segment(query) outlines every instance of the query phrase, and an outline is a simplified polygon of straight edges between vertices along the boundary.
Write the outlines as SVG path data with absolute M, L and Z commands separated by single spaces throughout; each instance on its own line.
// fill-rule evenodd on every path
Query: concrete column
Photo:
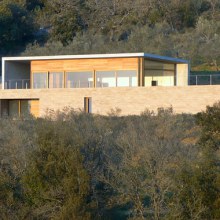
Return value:
M 177 81 L 177 86 L 188 86 L 189 74 L 189 64 L 177 64 L 176 67 L 176 78 L 177 76 L 176 83 Z

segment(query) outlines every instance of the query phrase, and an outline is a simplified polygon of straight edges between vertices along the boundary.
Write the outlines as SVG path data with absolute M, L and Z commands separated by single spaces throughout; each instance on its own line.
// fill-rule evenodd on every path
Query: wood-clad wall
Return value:
M 38 72 L 45 71 L 43 72 L 52 71 L 79 71 L 100 70 L 107 70 L 105 71 L 114 70 L 138 70 L 138 58 L 100 58 L 98 59 L 83 59 L 61 60 L 49 60 L 31 61 L 31 72 Z
M 31 100 L 30 103 L 31 101 L 30 106 L 30 113 L 35 117 L 39 117 L 39 100 Z

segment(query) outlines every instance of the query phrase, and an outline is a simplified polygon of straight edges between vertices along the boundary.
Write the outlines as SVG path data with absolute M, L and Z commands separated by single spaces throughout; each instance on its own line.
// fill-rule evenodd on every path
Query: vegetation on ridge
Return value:
M 125 1 L 119 0 L 49 0 L 0 0 L 0 55 L 44 55 L 67 54 L 101 53 L 124 52 L 138 52 L 142 51 L 164 55 L 189 59 L 193 67 L 198 67 L 194 70 L 219 70 L 220 57 L 219 53 L 220 43 L 220 4 L 219 0 L 141 0 L 134 1 L 130 0 Z
M 132 116 L 120 117 L 113 112 L 108 117 L 81 113 L 70 110 L 66 113 L 61 112 L 48 115 L 45 119 L 14 120 L 6 119 L 0 119 L 0 207 L 1 219 L 117 219 L 131 219 L 135 220 L 144 219 L 177 219 L 181 220 L 196 219 L 220 219 L 220 172 L 219 168 L 220 114 L 220 104 L 218 103 L 195 116 L 184 114 L 176 115 L 172 113 L 172 109 L 159 109 L 157 114 L 147 111 L 143 112 L 141 116 Z

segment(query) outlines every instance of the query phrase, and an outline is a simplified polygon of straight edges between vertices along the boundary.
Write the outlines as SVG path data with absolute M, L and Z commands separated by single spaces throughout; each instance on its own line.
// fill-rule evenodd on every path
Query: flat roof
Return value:
M 22 61 L 41 60 L 49 60 L 68 59 L 84 59 L 103 58 L 130 58 L 134 57 L 147 58 L 152 60 L 169 61 L 167 62 L 178 63 L 188 63 L 188 61 L 183 59 L 175 58 L 164 56 L 157 55 L 153 54 L 143 53 L 144 52 L 140 53 L 126 53 L 106 54 L 96 54 L 76 55 L 67 55 L 47 56 L 37 56 L 17 57 L 3 57 L 2 60 L 5 61 Z

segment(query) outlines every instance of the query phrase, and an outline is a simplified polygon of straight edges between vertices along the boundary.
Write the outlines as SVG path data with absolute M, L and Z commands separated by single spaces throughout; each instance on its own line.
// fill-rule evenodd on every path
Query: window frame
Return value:
M 49 87 L 49 77 L 48 79 L 49 75 L 49 71 L 32 71 L 31 74 L 31 89 L 48 89 Z M 46 75 L 46 88 L 34 88 L 34 74 L 36 73 L 41 74 L 39 73 L 44 74 L 46 73 L 47 77 Z
M 65 84 L 64 88 L 71 89 L 82 88 L 80 87 L 67 87 L 67 74 L 70 73 L 91 73 L 91 78 L 93 79 L 92 83 L 94 84 L 90 87 L 81 87 L 84 88 L 94 88 L 95 82 L 94 74 L 94 70 L 78 70 L 80 71 L 74 70 L 65 70 L 64 73 L 65 77 L 64 78 L 65 82 L 64 80 L 64 86 Z
M 64 85 L 65 84 L 64 81 L 65 76 L 64 78 L 65 72 L 66 71 L 48 71 L 48 80 L 47 85 L 48 83 L 48 89 L 54 89 L 58 89 L 65 88 Z M 62 73 L 62 87 L 53 87 L 51 88 L 50 85 L 50 73 Z

